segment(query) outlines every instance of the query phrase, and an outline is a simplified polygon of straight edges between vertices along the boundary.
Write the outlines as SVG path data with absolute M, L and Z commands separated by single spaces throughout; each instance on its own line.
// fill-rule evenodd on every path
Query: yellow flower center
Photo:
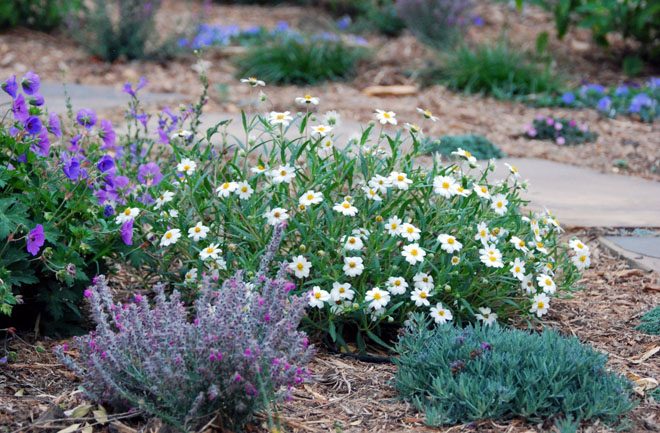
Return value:
M 498 208 L 502 208 L 503 206 L 503 202 L 499 201 L 498 203 L 497 201 L 497 206 Z
M 548 279 L 547 280 L 546 278 L 545 283 L 547 286 L 551 286 L 552 284 L 552 280 Z
M 281 170 L 280 173 L 281 176 L 285 176 L 287 175 L 287 171 L 285 170 Z
M 373 297 L 375 301 L 376 300 L 380 300 L 382 297 L 380 293 L 378 292 L 376 292 Z
M 398 181 L 400 182 L 405 180 L 405 176 L 402 175 L 398 175 L 397 178 Z
M 447 182 L 445 180 L 442 184 L 442 188 L 444 189 L 448 189 L 450 186 L 451 185 Z
M 389 119 L 391 117 L 389 113 L 385 112 L 384 111 L 383 116 L 385 119 Z
M 539 301 L 537 304 L 537 308 L 539 309 L 543 309 L 545 305 L 543 301 Z
M 128 216 L 131 215 L 131 210 L 127 208 L 124 212 L 124 215 Z
M 201 232 L 201 228 L 198 226 L 194 228 L 195 233 L 199 233 Z
M 459 258 L 457 257 L 453 257 L 451 261 L 452 261 L 453 264 L 455 264 L 459 263 Z
M 450 237 L 447 239 L 447 243 L 451 245 L 455 243 L 455 242 L 454 238 Z
M 273 216 L 276 218 L 279 218 L 281 214 L 280 212 L 274 212 Z
M 211 254 L 216 250 L 212 247 L 207 247 L 206 250 L 207 254 Z
M 444 317 L 445 315 L 445 311 L 443 310 L 439 310 L 437 314 L 439 315 L 437 316 Z
M 480 189 L 481 189 L 482 193 L 486 193 L 488 192 L 487 188 L 482 186 Z
M 394 282 L 394 286 L 398 286 L 397 287 L 401 285 L 401 282 L 397 280 Z
M 515 269 L 514 269 L 516 273 L 519 273 L 520 271 L 520 267 L 516 266 Z
M 314 199 L 314 195 L 312 194 L 308 194 L 307 197 L 308 200 L 310 200 Z
M 241 191 L 245 193 L 248 191 L 248 187 L 247 186 L 243 186 L 242 188 L 241 186 Z
M 412 249 L 411 251 L 410 249 L 410 254 L 413 256 L 417 256 L 418 254 L 418 250 L 416 249 Z
M 497 259 L 494 255 L 490 255 L 489 258 L 490 261 L 493 262 L 497 261 Z
M 421 293 L 420 291 L 419 297 L 423 299 L 426 299 L 428 295 L 427 294 L 426 292 L 422 291 Z
M 584 256 L 580 256 L 579 259 L 579 261 L 584 262 L 586 262 L 586 258 L 588 257 Z
M 266 169 L 265 168 L 264 166 L 260 164 L 260 165 L 257 166 L 257 169 L 262 170 Z
M 276 117 L 277 120 L 283 120 L 285 116 L 283 115 L 285 114 L 280 114 L 282 113 L 276 115 Z
M 316 292 L 314 295 L 314 296 L 316 299 L 320 299 L 321 298 L 321 294 L 320 292 Z
M 350 268 L 354 268 L 356 267 L 356 263 L 354 262 L 349 262 L 349 266 Z
M 170 232 L 166 233 L 165 237 L 168 239 L 171 239 L 173 235 L 171 234 L 173 233 Z
M 343 287 L 339 287 L 338 291 L 340 292 L 338 293 L 343 293 L 341 294 L 345 293 L 345 288 Z
M 524 247 L 525 246 L 525 242 L 522 240 L 520 240 L 518 244 L 520 247 Z
M 354 238 L 349 238 L 349 241 L 347 241 L 351 244 L 355 244 L 356 243 L 356 239 Z
M 190 165 L 186 164 L 183 167 L 184 171 L 186 171 L 190 170 Z
M 298 270 L 303 270 L 304 266 L 302 263 L 298 263 L 296 266 Z
M 347 209 L 351 207 L 350 203 L 346 202 L 343 202 L 342 205 L 343 208 Z

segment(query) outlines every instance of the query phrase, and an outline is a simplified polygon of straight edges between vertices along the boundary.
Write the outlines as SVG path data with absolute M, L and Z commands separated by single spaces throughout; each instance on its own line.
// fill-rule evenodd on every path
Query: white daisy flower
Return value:
M 323 195 L 321 192 L 317 192 L 312 190 L 309 190 L 300 196 L 299 201 L 299 205 L 309 206 L 318 204 L 323 201 Z
M 282 208 L 275 208 L 265 213 L 265 217 L 270 225 L 276 226 L 287 220 L 289 218 L 288 211 Z
M 180 129 L 171 134 L 170 138 L 173 139 L 181 138 L 185 140 L 186 140 L 190 139 L 193 135 L 194 134 L 190 131 L 182 129 Z
M 274 126 L 277 125 L 281 125 L 285 127 L 288 126 L 293 119 L 290 115 L 289 111 L 282 112 L 278 112 L 272 111 L 269 115 L 269 123 Z
M 319 144 L 318 148 L 317 153 L 319 157 L 324 158 L 329 156 L 333 154 L 334 145 L 332 139 L 329 137 L 325 137 Z
M 246 182 L 240 182 L 236 184 L 236 189 L 235 191 L 238 196 L 240 200 L 246 200 L 250 198 L 254 191 L 250 184 Z
M 403 190 L 407 190 L 412 183 L 412 180 L 408 178 L 406 173 L 398 172 L 394 171 L 390 173 L 388 178 L 393 186 L 399 189 Z
M 441 249 L 451 254 L 459 251 L 462 249 L 462 245 L 454 236 L 446 234 L 440 234 L 437 239 L 441 244 Z
M 519 251 L 526 252 L 528 251 L 525 241 L 516 236 L 512 236 L 509 242 L 513 245 L 515 249 Z
M 367 199 L 375 201 L 382 201 L 382 197 L 378 194 L 378 190 L 372 187 L 368 186 L 363 186 L 362 189 L 365 193 Z
M 388 188 L 390 188 L 392 185 L 391 179 L 388 176 L 387 178 L 380 175 L 377 175 L 369 180 L 368 185 L 373 188 L 377 189 L 381 193 L 386 193 Z
M 495 211 L 496 214 L 500 215 L 504 215 L 507 210 L 508 200 L 504 194 L 498 194 L 492 197 L 491 209 Z
M 539 241 L 538 241 L 534 243 L 534 248 L 535 246 L 536 250 L 545 255 L 549 254 L 549 251 L 545 248 L 545 244 L 543 242 Z
M 362 249 L 364 245 L 362 239 L 358 236 L 344 236 L 341 241 L 344 245 L 344 249 L 351 251 L 358 251 Z
M 554 294 L 556 291 L 556 285 L 553 279 L 549 275 L 545 274 L 542 274 L 538 276 L 537 275 L 536 279 L 539 286 L 542 289 L 544 293 L 549 294 Z
M 450 153 L 453 155 L 456 155 L 461 157 L 468 161 L 471 164 L 476 164 L 477 161 L 475 157 L 468 151 L 464 150 L 461 148 L 457 148 L 457 150 Z
M 359 275 L 363 273 L 364 268 L 363 259 L 360 257 L 345 257 L 344 260 L 343 272 L 350 277 L 354 277 Z
M 261 80 L 259 80 L 255 77 L 250 77 L 248 78 L 244 78 L 240 80 L 243 83 L 245 83 L 253 87 L 261 86 L 261 87 L 265 86 L 265 82 Z
M 295 102 L 300 105 L 318 105 L 320 101 L 318 97 L 314 97 L 308 94 L 307 94 L 302 97 L 297 97 L 295 98 Z
M 193 239 L 193 241 L 197 242 L 202 239 L 206 238 L 207 235 L 210 229 L 206 226 L 204 226 L 202 222 L 198 222 L 195 226 L 188 229 L 188 237 Z
M 434 286 L 434 281 L 432 276 L 426 273 L 418 272 L 413 278 L 415 288 L 424 289 L 428 291 L 432 290 Z
M 481 321 L 483 325 L 487 326 L 491 326 L 496 323 L 498 316 L 496 313 L 492 312 L 490 308 L 486 307 L 479 307 L 479 313 L 475 314 L 477 320 Z
M 526 274 L 521 281 L 521 287 L 526 293 L 531 294 L 536 293 L 536 289 L 534 284 L 533 275 L 531 274 Z
M 350 283 L 345 283 L 333 282 L 333 287 L 330 293 L 331 297 L 333 301 L 342 300 L 353 300 L 355 293 Z
M 521 258 L 515 258 L 514 262 L 510 262 L 511 267 L 510 270 L 511 274 L 516 278 L 522 281 L 524 279 L 525 275 L 525 262 L 521 260 L 519 259 Z
M 217 243 L 213 243 L 211 244 L 200 251 L 200 258 L 203 260 L 211 259 L 212 260 L 217 260 L 219 257 L 219 255 L 222 251 Z
M 330 300 L 330 295 L 327 291 L 323 290 L 318 286 L 313 286 L 312 291 L 308 295 L 308 303 L 310 307 L 322 309 L 326 302 Z
M 574 256 L 572 257 L 572 261 L 575 266 L 580 270 L 582 270 L 587 269 L 590 265 L 590 256 L 588 252 L 579 252 Z
M 179 239 L 181 236 L 181 231 L 178 229 L 172 229 L 165 232 L 160 241 L 160 246 L 167 246 L 175 244 Z
M 294 273 L 297 278 L 305 278 L 309 276 L 312 265 L 304 256 L 300 255 L 294 257 L 292 261 L 288 266 Z
M 378 109 L 376 109 L 375 114 L 376 119 L 380 122 L 381 125 L 391 124 L 392 125 L 397 125 L 397 121 L 395 112 L 390 111 L 386 111 Z
M 454 255 L 454 256 L 451 257 L 450 262 L 453 266 L 455 266 L 459 264 L 461 260 L 459 256 Z
M 155 200 L 155 204 L 154 208 L 159 209 L 167 203 L 172 201 L 174 197 L 174 193 L 170 191 L 163 191 Z
M 453 315 L 450 310 L 444 308 L 441 303 L 437 303 L 436 305 L 430 309 L 430 314 L 433 318 L 436 324 L 440 324 L 441 325 L 449 322 L 453 320 Z
M 352 230 L 352 235 L 359 237 L 365 240 L 369 238 L 370 232 L 368 229 L 364 228 L 357 228 Z
M 542 293 L 536 294 L 533 298 L 532 305 L 529 311 L 536 314 L 539 318 L 548 312 L 550 299 L 546 294 Z
M 332 110 L 327 112 L 326 112 L 323 118 L 325 123 L 329 125 L 334 127 L 339 125 L 341 121 L 341 117 L 336 111 Z
M 486 199 L 491 199 L 491 196 L 487 186 L 481 185 L 476 185 L 476 183 L 473 187 L 473 191 L 480 197 Z
M 581 253 L 579 252 L 584 252 L 588 253 L 589 251 L 589 247 L 578 239 L 574 238 L 569 241 L 569 247 L 575 251 L 576 252 Z
M 398 234 L 403 238 L 410 242 L 413 242 L 419 240 L 421 236 L 421 230 L 416 227 L 410 223 L 404 223 L 399 227 Z
M 197 167 L 197 166 L 196 162 L 190 159 L 186 158 L 184 158 L 178 163 L 177 167 L 177 171 L 178 171 L 187 175 L 192 175 L 195 171 Z
M 430 305 L 429 299 L 431 295 L 429 290 L 421 288 L 417 288 L 411 293 L 410 300 L 414 302 L 417 307 L 426 306 Z
M 506 165 L 507 167 L 512 175 L 513 175 L 515 179 L 520 179 L 520 174 L 516 166 L 511 165 L 507 163 L 505 163 L 505 167 Z
M 260 164 L 258 164 L 258 165 L 251 168 L 250 171 L 255 174 L 259 174 L 264 173 L 267 169 L 264 165 Z
M 396 216 L 392 217 L 390 217 L 385 225 L 385 227 L 387 231 L 390 235 L 395 236 L 399 234 L 400 229 L 402 222 L 402 220 Z
M 120 213 L 118 213 L 115 219 L 116 223 L 118 224 L 122 224 L 130 220 L 133 220 L 139 215 L 140 211 L 138 208 L 131 208 L 127 207 L 125 210 Z
M 295 178 L 295 168 L 288 166 L 281 165 L 276 169 L 274 169 L 269 172 L 269 176 L 271 177 L 274 184 L 289 183 Z
M 329 133 L 331 132 L 333 128 L 329 126 L 325 125 L 316 125 L 311 128 L 312 131 L 311 134 L 314 137 L 324 137 Z
M 369 308 L 374 310 L 378 310 L 383 308 L 389 303 L 390 299 L 390 294 L 386 291 L 384 291 L 377 287 L 375 287 L 365 293 L 365 301 L 369 303 Z
M 414 243 L 404 246 L 403 250 L 401 254 L 409 264 L 414 265 L 418 263 L 423 263 L 426 252 L 422 249 L 420 247 L 417 243 Z
M 450 198 L 454 194 L 453 192 L 455 188 L 455 181 L 452 177 L 448 176 L 435 176 L 433 183 L 434 193 L 446 198 Z
M 439 119 L 437 117 L 433 115 L 431 111 L 427 109 L 423 109 L 418 107 L 416 110 L 421 114 L 422 114 L 425 119 L 428 119 L 434 122 L 435 122 Z
M 185 283 L 189 284 L 197 280 L 198 271 L 196 268 L 192 268 L 185 273 L 184 279 Z
M 389 277 L 386 284 L 387 284 L 386 289 L 394 295 L 400 295 L 405 293 L 408 286 L 408 284 L 403 277 Z
M 346 199 L 340 203 L 336 203 L 333 207 L 333 211 L 334 210 L 346 216 L 354 216 L 358 213 L 358 209 L 354 206 Z
M 451 188 L 451 193 L 454 195 L 458 195 L 463 197 L 467 197 L 471 194 L 471 190 L 465 188 L 461 185 L 459 183 L 455 183 Z
M 493 238 L 487 225 L 485 222 L 480 222 L 477 226 L 477 232 L 474 238 L 476 240 L 480 240 L 484 246 L 488 244 Z
M 500 251 L 493 245 L 489 245 L 479 250 L 481 262 L 488 267 L 502 268 L 504 265 L 502 261 L 502 256 Z
M 224 198 L 229 197 L 230 194 L 236 190 L 238 186 L 236 182 L 225 182 L 218 186 L 215 190 L 219 198 Z

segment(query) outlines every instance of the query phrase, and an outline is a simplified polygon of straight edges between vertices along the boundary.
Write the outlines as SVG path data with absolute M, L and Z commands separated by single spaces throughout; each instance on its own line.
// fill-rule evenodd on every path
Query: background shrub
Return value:
M 660 306 L 657 306 L 646 313 L 641 317 L 639 325 L 635 329 L 650 335 L 660 335 Z
M 111 1 L 101 0 L 94 0 L 89 4 L 84 4 L 80 11 L 70 16 L 69 23 L 72 36 L 93 55 L 110 62 L 120 58 L 131 59 L 156 58 L 166 58 L 174 54 L 176 47 L 175 41 L 180 37 L 173 35 L 163 39 L 160 33 L 155 27 L 155 16 L 161 5 L 161 0 L 115 0 Z
M 266 279 L 266 266 L 278 244 L 279 230 L 267 251 L 258 277 L 248 283 L 243 280 L 245 273 L 240 271 L 219 288 L 207 279 L 201 285 L 198 298 L 195 303 L 193 320 L 188 319 L 189 314 L 177 291 L 167 297 L 162 286 L 155 287 L 156 296 L 152 306 L 146 298 L 137 296 L 128 306 L 113 302 L 105 277 L 98 277 L 87 293 L 97 330 L 86 336 L 75 338 L 73 344 L 80 354 L 77 361 L 68 356 L 66 347 L 57 347 L 56 354 L 60 360 L 82 378 L 84 392 L 96 402 L 108 402 L 122 408 L 135 407 L 185 431 L 195 431 L 218 413 L 218 423 L 234 429 L 246 423 L 257 410 L 266 409 L 278 398 L 289 394 L 293 386 L 302 382 L 307 375 L 305 367 L 312 355 L 306 336 L 296 330 L 304 313 L 305 301 L 299 297 L 289 297 L 290 285 L 281 271 L 277 279 Z
M 311 38 L 295 37 L 287 37 L 277 38 L 270 44 L 254 47 L 244 56 L 237 60 L 238 72 L 239 77 L 255 76 L 270 83 L 283 84 L 312 84 L 329 80 L 343 80 L 351 77 L 355 72 L 358 62 L 365 57 L 366 51 L 364 47 L 350 46 L 334 35 L 326 35 L 325 37 L 319 36 Z
M 396 386 L 401 395 L 426 414 L 426 423 L 436 426 L 487 419 L 507 419 L 518 416 L 535 423 L 560 418 L 584 421 L 598 419 L 611 423 L 615 422 L 634 406 L 630 396 L 631 387 L 627 379 L 606 370 L 606 356 L 572 338 L 564 338 L 554 331 L 545 330 L 540 334 L 498 327 L 468 327 L 464 329 L 442 326 L 432 330 L 418 316 L 395 347 L 400 356 L 394 360 L 397 365 Z
M 467 135 L 443 136 L 438 139 L 426 138 L 423 143 L 423 152 L 428 153 L 439 153 L 444 156 L 454 158 L 453 152 L 460 148 L 469 152 L 479 160 L 488 160 L 493 158 L 498 159 L 506 156 L 498 147 L 485 137 L 481 135 L 471 134 L 465 134 Z
M 542 66 L 536 63 L 523 53 L 514 49 L 507 42 L 500 42 L 493 45 L 482 45 L 472 48 L 465 45 L 447 53 L 442 57 L 440 67 L 431 74 L 432 78 L 440 81 L 452 89 L 470 93 L 480 93 L 502 99 L 544 92 L 550 92 L 558 90 L 559 82 L 547 66 Z
M 470 15 L 473 5 L 471 1 L 459 0 L 397 0 L 396 5 L 397 14 L 406 24 L 408 28 L 417 38 L 435 48 L 442 49 L 447 49 L 461 40 L 464 29 L 470 22 Z
M 49 31 L 60 25 L 64 18 L 69 14 L 77 10 L 80 6 L 81 2 L 78 0 L 7 0 L 0 3 L 0 29 L 3 29 L 18 26 L 23 26 L 40 30 Z
M 597 134 L 589 130 L 586 124 L 579 125 L 575 120 L 571 120 L 564 118 L 557 118 L 550 116 L 538 116 L 527 129 L 525 133 L 527 137 L 540 140 L 549 140 L 554 142 L 559 145 L 574 145 L 596 141 Z

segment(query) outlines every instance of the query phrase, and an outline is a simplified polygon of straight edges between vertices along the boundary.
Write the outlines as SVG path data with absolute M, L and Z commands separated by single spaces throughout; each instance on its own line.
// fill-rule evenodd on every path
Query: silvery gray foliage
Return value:
M 313 353 L 305 334 L 297 330 L 307 302 L 303 298 L 288 295 L 295 285 L 287 280 L 284 265 L 275 278 L 268 278 L 268 267 L 281 240 L 282 229 L 278 228 L 262 260 L 261 266 L 253 281 L 245 282 L 243 272 L 239 271 L 219 288 L 208 278 L 203 281 L 192 315 L 183 304 L 177 291 L 167 296 L 162 285 L 155 287 L 156 296 L 153 302 L 137 295 L 133 302 L 124 305 L 114 302 L 104 276 L 97 277 L 85 295 L 89 300 L 96 329 L 88 335 L 74 339 L 73 344 L 81 354 L 75 359 L 68 355 L 66 345 L 56 348 L 57 357 L 82 379 L 82 387 L 91 399 L 123 408 L 133 407 L 155 416 L 180 429 L 190 431 L 218 413 L 221 424 L 234 427 L 244 423 L 257 410 L 264 409 L 277 399 L 288 396 L 292 387 L 302 382 L 308 374 L 305 367 Z

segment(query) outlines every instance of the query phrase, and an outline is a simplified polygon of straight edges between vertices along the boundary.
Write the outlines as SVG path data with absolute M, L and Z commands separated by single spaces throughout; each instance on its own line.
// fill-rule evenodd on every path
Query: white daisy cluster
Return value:
M 457 317 L 490 325 L 515 313 L 542 316 L 548 312 L 551 295 L 575 282 L 579 272 L 590 265 L 589 247 L 574 238 L 566 246 L 559 241 L 561 230 L 555 218 L 547 212 L 523 217 L 520 210 L 523 185 L 516 167 L 509 167 L 510 175 L 499 183 L 488 182 L 495 163 L 490 163 L 482 170 L 473 155 L 462 149 L 457 149 L 458 164 L 417 167 L 405 147 L 415 131 L 390 136 L 382 132 L 399 124 L 395 112 L 376 109 L 374 125 L 381 131 L 346 140 L 334 134 L 339 115 L 329 111 L 319 124 L 314 113 L 321 100 L 306 94 L 295 101 L 304 112 L 274 111 L 249 121 L 245 137 L 258 137 L 240 149 L 255 149 L 229 156 L 229 161 L 179 148 L 169 181 L 160 182 L 151 209 L 136 205 L 118 213 L 115 218 L 118 225 L 130 220 L 152 218 L 135 228 L 159 234 L 161 241 L 152 243 L 167 257 L 175 257 L 178 263 L 187 263 L 184 282 L 193 285 L 204 273 L 223 278 L 234 273 L 234 268 L 257 264 L 274 226 L 287 225 L 280 253 L 298 293 L 306 293 L 311 317 L 317 323 L 347 323 L 375 330 L 382 321 L 403 323 L 412 312 L 423 311 L 438 324 L 449 323 Z M 428 110 L 419 108 L 422 121 L 434 122 L 438 119 Z M 263 86 L 258 79 L 245 79 L 250 86 Z M 290 132 L 300 130 L 300 137 L 289 138 Z

